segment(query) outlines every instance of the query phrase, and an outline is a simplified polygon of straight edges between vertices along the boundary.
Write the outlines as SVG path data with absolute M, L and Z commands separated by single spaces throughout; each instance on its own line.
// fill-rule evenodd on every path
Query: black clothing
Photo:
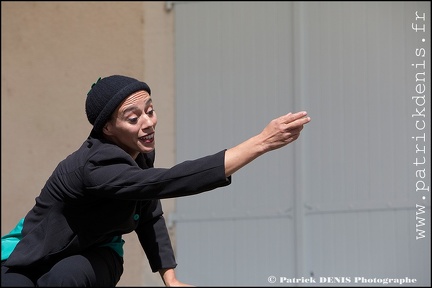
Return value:
M 140 154 L 135 160 L 121 148 L 103 139 L 91 134 L 79 149 L 60 162 L 36 199 L 36 203 L 25 217 L 22 232 L 22 238 L 3 265 L 16 268 L 31 269 L 40 265 L 50 266 L 67 257 L 83 253 L 96 247 L 107 245 L 116 237 L 135 231 L 147 256 L 153 272 L 166 268 L 174 268 L 176 264 L 159 199 L 186 196 L 200 193 L 231 184 L 231 177 L 225 178 L 224 159 L 225 150 L 212 155 L 178 164 L 169 169 L 153 168 L 154 152 L 147 154 Z

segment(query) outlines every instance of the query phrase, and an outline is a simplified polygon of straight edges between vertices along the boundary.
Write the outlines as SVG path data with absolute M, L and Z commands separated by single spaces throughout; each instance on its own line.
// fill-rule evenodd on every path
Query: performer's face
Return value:
M 154 150 L 155 146 L 155 129 L 157 122 L 157 117 L 153 107 L 152 100 L 148 92 L 142 90 L 134 93 L 127 97 L 118 107 L 114 112 L 111 118 L 106 124 L 103 129 L 103 132 L 107 138 L 123 149 L 135 159 L 140 152 L 148 153 Z

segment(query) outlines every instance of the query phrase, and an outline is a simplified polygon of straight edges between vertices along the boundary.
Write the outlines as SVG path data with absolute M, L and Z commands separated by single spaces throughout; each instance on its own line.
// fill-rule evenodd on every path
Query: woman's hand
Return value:
M 310 122 L 310 117 L 307 117 L 307 112 L 303 111 L 294 114 L 290 113 L 275 119 L 270 122 L 258 136 L 261 138 L 262 145 L 265 152 L 280 148 L 294 141 L 299 137 L 304 125 Z
M 164 283 L 166 287 L 193 287 L 193 285 L 186 284 L 179 281 L 176 277 L 175 272 L 173 268 L 169 268 L 171 269 L 163 269 L 159 270 L 159 272 Z

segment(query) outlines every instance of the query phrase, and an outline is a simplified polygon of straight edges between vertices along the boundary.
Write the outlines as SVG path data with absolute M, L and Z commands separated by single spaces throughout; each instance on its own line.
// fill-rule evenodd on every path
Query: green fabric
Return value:
M 7 259 L 13 251 L 18 243 L 22 238 L 22 232 L 21 234 L 23 228 L 24 218 L 22 218 L 15 227 L 15 228 L 10 231 L 7 235 L 1 237 L 1 262 Z M 123 257 L 124 253 L 123 246 L 125 242 L 121 236 L 114 236 L 111 242 L 101 245 L 101 247 L 109 247 L 119 254 L 120 257 Z

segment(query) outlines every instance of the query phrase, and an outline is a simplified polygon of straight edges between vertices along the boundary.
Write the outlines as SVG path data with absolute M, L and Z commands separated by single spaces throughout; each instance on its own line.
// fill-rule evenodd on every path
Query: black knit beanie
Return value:
M 151 94 L 151 91 L 149 87 L 146 83 L 130 77 L 118 75 L 114 75 L 100 79 L 92 85 L 90 90 L 87 95 L 85 107 L 86 113 L 88 120 L 93 126 L 93 130 L 100 134 L 103 127 L 109 119 L 111 115 L 123 100 L 135 92 L 140 90 L 144 90 Z

